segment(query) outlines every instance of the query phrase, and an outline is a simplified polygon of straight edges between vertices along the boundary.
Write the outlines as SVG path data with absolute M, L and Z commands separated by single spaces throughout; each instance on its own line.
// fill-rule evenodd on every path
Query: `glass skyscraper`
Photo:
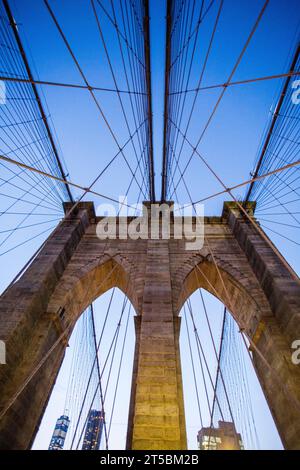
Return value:
M 62 450 L 64 446 L 67 431 L 70 423 L 70 418 L 66 415 L 62 415 L 57 421 L 55 427 L 51 440 L 48 450 Z
M 103 429 L 104 423 L 104 415 L 102 411 L 96 410 L 91 410 L 89 414 L 85 432 L 84 440 L 83 441 L 82 450 L 99 450 L 100 446 Z

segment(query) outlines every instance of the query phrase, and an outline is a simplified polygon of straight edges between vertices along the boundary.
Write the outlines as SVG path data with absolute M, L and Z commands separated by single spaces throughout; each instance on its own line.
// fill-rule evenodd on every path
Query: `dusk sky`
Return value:
M 227 89 L 223 99 L 199 146 L 199 150 L 228 187 L 249 179 L 267 126 L 283 83 L 282 78 L 234 86 Z M 55 130 L 60 151 L 70 179 L 86 188 L 118 150 L 88 91 L 68 88 L 44 86 L 38 88 L 42 93 Z M 288 70 L 299 36 L 300 3 L 296 0 L 271 0 L 234 76 L 233 81 L 284 73 Z M 82 84 L 82 80 L 48 13 L 42 0 L 11 0 L 11 7 L 35 76 L 41 80 Z M 51 0 L 50 3 L 90 83 L 97 87 L 114 87 L 89 0 Z M 214 42 L 201 86 L 225 83 L 244 45 L 264 2 L 260 0 L 224 0 Z M 165 1 L 150 0 L 150 9 L 153 119 L 154 133 L 154 157 L 156 196 L 160 199 L 162 162 L 165 56 Z M 115 449 L 124 448 L 125 444 L 134 344 L 133 308 L 132 310 L 125 353 L 126 360 L 121 373 L 118 401 L 113 418 L 110 447 Z M 260 449 L 281 449 L 282 445 L 246 350 L 243 351 Z M 73 337 L 33 448 L 47 449 L 56 420 L 63 412 L 74 341 Z M 51 216 L 45 216 L 45 233 L 31 241 L 1 256 L 0 289 L 4 289 L 62 217 L 62 208 L 57 205 Z M 196 435 L 200 428 L 185 324 L 182 318 L 181 348 L 188 441 L 189 449 L 197 449 Z M 191 198 L 195 201 L 220 191 L 221 186 L 195 155 L 185 175 L 188 182 Z M 125 194 L 130 180 L 130 174 L 122 159 L 118 158 L 95 186 L 96 191 L 116 199 Z M 200 91 L 188 134 L 189 140 L 195 145 L 220 93 L 220 88 Z M 220 2 L 215 0 L 200 29 L 193 68 L 188 88 L 192 89 L 196 86 Z M 98 90 L 96 95 L 120 142 L 124 143 L 128 136 L 116 94 Z M 114 67 L 120 80 L 120 88 L 127 88 L 122 76 L 116 33 L 99 8 L 99 15 Z M 266 222 L 264 229 L 299 275 L 300 269 L 299 248 L 292 242 L 267 229 L 275 227 Z M 198 328 L 213 371 L 216 367 L 198 293 L 192 295 L 193 310 L 197 316 Z M 205 292 L 204 296 L 217 341 L 219 341 L 222 322 L 223 306 L 216 298 Z M 118 320 L 123 295 L 119 290 L 114 301 L 109 331 L 103 345 L 103 358 L 109 346 L 111 337 Z M 108 291 L 94 303 L 97 335 L 101 330 L 110 295 Z M 204 202 L 204 215 L 220 215 L 224 201 L 230 198 L 223 195 Z M 27 238 L 24 232 L 13 235 L 2 249 L 3 253 Z M 189 203 L 190 199 L 181 180 L 178 185 L 177 196 L 180 203 Z M 128 203 L 133 204 L 140 200 L 138 186 L 133 184 L 128 195 Z M 99 197 L 88 195 L 84 200 L 93 200 L 99 215 L 102 210 L 100 204 L 108 202 Z M 286 237 L 299 241 L 298 231 L 286 226 L 284 233 Z M 190 156 L 191 148 L 185 143 L 181 158 L 182 168 Z M 202 385 L 200 390 L 203 401 L 204 422 L 209 426 L 209 414 L 204 401 L 204 390 Z M 28 229 L 27 236 L 43 231 L 43 226 Z M 243 199 L 247 187 L 235 191 L 235 197 Z M 107 410 L 112 406 L 112 396 L 108 395 Z M 127 148 L 127 154 L 133 163 L 132 149 Z M 77 199 L 82 193 L 76 189 L 72 192 Z M 105 0 L 103 4 L 110 10 L 111 1 Z M 187 110 L 193 97 L 191 93 L 187 99 Z M 177 172 L 174 177 L 175 185 L 180 176 Z M 10 219 L 11 227 L 18 221 Z M 122 350 L 119 343 L 117 354 Z

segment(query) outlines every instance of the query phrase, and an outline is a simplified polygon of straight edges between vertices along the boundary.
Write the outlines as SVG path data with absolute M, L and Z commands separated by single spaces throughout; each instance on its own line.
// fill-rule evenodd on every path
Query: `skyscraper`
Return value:
M 234 425 L 232 422 L 218 421 L 219 427 L 217 428 L 203 428 L 199 431 L 197 436 L 198 444 L 200 450 L 243 450 L 244 448 L 241 436 L 236 430 Z
M 97 410 L 91 410 L 89 414 L 85 432 L 84 440 L 83 441 L 82 450 L 99 450 L 103 430 L 104 422 L 104 412 Z
M 66 436 L 70 422 L 70 418 L 66 415 L 62 415 L 57 421 L 54 430 L 50 443 L 48 450 L 61 450 L 63 449 Z

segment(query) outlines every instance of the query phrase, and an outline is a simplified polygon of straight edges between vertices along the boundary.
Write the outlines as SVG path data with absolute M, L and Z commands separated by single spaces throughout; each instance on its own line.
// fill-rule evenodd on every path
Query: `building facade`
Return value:
M 244 450 L 244 448 L 241 436 L 236 430 L 234 425 L 232 422 L 218 421 L 218 427 L 216 428 L 209 427 L 203 428 L 198 432 L 197 438 L 199 450 Z
M 104 412 L 97 410 L 91 410 L 89 414 L 84 437 L 82 448 L 82 450 L 99 450 L 103 430 L 104 422 Z
M 66 415 L 62 415 L 57 421 L 55 427 L 50 443 L 48 450 L 63 450 L 64 445 L 67 432 L 69 427 L 70 421 L 68 416 Z

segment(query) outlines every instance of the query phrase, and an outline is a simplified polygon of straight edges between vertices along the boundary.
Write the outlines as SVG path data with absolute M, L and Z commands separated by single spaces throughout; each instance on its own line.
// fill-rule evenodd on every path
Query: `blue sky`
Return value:
M 239 183 L 249 177 L 270 112 L 282 84 L 282 80 L 272 80 L 259 83 L 237 86 L 228 89 L 199 147 L 201 152 L 227 185 Z M 116 152 L 116 147 L 87 91 L 44 86 L 42 90 L 49 106 L 49 114 L 55 126 L 62 156 L 66 162 L 71 180 L 84 186 L 90 182 Z M 235 80 L 286 72 L 295 44 L 299 19 L 299 6 L 297 1 L 291 0 L 287 3 L 279 0 L 271 1 L 235 75 Z M 83 83 L 42 2 L 30 0 L 21 1 L 13 0 L 12 7 L 19 24 L 19 30 L 30 54 L 31 63 L 36 76 L 43 80 Z M 100 86 L 112 86 L 112 81 L 89 3 L 81 0 L 70 3 L 66 0 L 60 2 L 53 0 L 51 4 L 83 68 L 91 83 Z M 203 79 L 203 85 L 222 83 L 226 80 L 241 50 L 262 5 L 263 1 L 241 2 L 225 0 L 207 69 Z M 154 153 L 157 197 L 160 197 L 164 67 L 164 2 L 151 0 L 152 77 L 154 124 Z M 219 191 L 220 186 L 195 155 L 186 174 L 193 201 Z M 130 175 L 123 160 L 119 157 L 94 188 L 103 194 L 114 197 L 125 194 Z M 219 90 L 200 91 L 188 136 L 195 143 L 218 96 Z M 97 92 L 97 96 L 121 143 L 128 139 L 124 120 L 115 118 L 120 114 L 120 107 L 116 96 L 105 92 Z M 217 1 L 200 32 L 198 53 L 191 79 L 191 87 L 196 84 L 217 7 Z M 7 278 L 2 280 L 2 287 L 11 279 L 43 239 L 39 238 L 16 251 L 13 264 L 10 263 L 12 252 L 3 257 L 9 264 Z M 119 64 L 120 58 L 116 52 L 116 39 L 108 23 L 103 20 L 103 28 L 108 41 L 111 37 L 110 50 L 115 64 Z M 205 214 L 221 214 L 224 195 L 208 201 L 205 205 Z M 294 245 L 284 243 L 283 239 L 271 234 L 291 263 L 295 263 Z M 179 202 L 190 202 L 182 183 L 178 186 Z M 133 185 L 129 195 L 131 202 L 136 202 L 138 195 L 138 187 Z M 182 167 L 190 155 L 190 148 L 185 144 L 182 155 Z M 103 201 L 93 197 L 96 207 Z M 245 194 L 242 188 L 235 195 Z M 61 213 L 57 212 L 53 216 L 60 217 Z M 75 197 L 81 194 L 74 190 Z
M 273 80 L 259 83 L 237 86 L 228 89 L 206 134 L 200 145 L 199 149 L 228 186 L 248 179 L 259 147 L 264 129 L 282 81 Z M 72 181 L 87 186 L 105 164 L 116 152 L 116 147 L 87 91 L 50 87 L 42 87 L 56 132 L 58 141 Z M 282 73 L 287 69 L 299 30 L 299 2 L 295 0 L 271 0 L 269 5 L 234 77 L 237 80 Z M 43 80 L 78 83 L 82 81 L 41 0 L 12 0 L 11 5 L 32 64 L 35 76 Z M 90 82 L 95 85 L 111 87 L 112 82 L 89 2 L 85 0 L 51 0 L 51 4 Z M 262 0 L 225 0 L 212 51 L 202 85 L 222 83 L 227 79 L 263 4 Z M 165 1 L 150 0 L 154 149 L 156 192 L 160 196 L 163 125 Z M 197 200 L 220 190 L 220 186 L 199 160 L 194 158 L 186 174 L 193 200 Z M 262 435 L 262 448 L 280 448 L 280 444 L 253 373 L 249 375 L 256 410 L 260 410 L 257 423 Z M 130 176 L 123 161 L 119 158 L 106 175 L 94 188 L 102 193 L 116 198 L 125 193 Z M 190 140 L 195 143 L 219 94 L 219 90 L 200 91 L 189 134 Z M 40 238 L 2 257 L 6 269 L 0 280 L 0 287 L 4 288 L 41 242 Z M 127 133 L 116 96 L 105 92 L 97 92 L 97 96 L 121 143 L 126 141 Z M 218 5 L 216 1 L 209 16 L 200 30 L 198 47 L 190 87 L 195 86 Z M 122 385 L 124 405 L 117 413 L 115 430 L 112 445 L 118 447 L 119 437 L 124 441 L 127 406 L 129 398 L 129 380 L 131 364 L 129 358 Z M 47 447 L 55 420 L 62 410 L 57 402 L 51 401 L 35 447 Z M 196 429 L 198 424 L 190 404 L 193 395 L 190 372 L 184 374 L 188 429 L 190 446 L 194 448 Z M 271 235 L 279 248 L 298 272 L 300 260 L 294 245 L 284 242 L 282 238 Z M 113 63 L 119 72 L 120 58 L 117 53 L 116 38 L 108 22 L 103 19 L 103 29 L 109 45 Z M 205 206 L 205 215 L 220 215 L 224 200 L 223 196 L 209 201 Z M 209 295 L 207 300 L 212 311 L 218 311 L 215 328 L 219 325 L 221 305 Z M 64 378 L 60 376 L 59 382 L 53 393 L 62 398 L 65 386 Z M 190 202 L 182 184 L 177 188 L 180 202 Z M 134 335 L 132 323 L 129 336 L 128 358 L 132 357 Z M 138 191 L 134 186 L 129 195 L 129 203 L 136 202 Z M 190 155 L 190 149 L 185 144 L 182 156 L 182 166 Z M 107 298 L 96 301 L 96 312 L 105 308 Z M 182 339 L 182 362 L 186 361 L 187 349 L 186 339 Z M 95 207 L 103 201 L 95 196 Z M 235 194 L 244 195 L 244 189 Z M 81 193 L 74 191 L 76 197 Z

